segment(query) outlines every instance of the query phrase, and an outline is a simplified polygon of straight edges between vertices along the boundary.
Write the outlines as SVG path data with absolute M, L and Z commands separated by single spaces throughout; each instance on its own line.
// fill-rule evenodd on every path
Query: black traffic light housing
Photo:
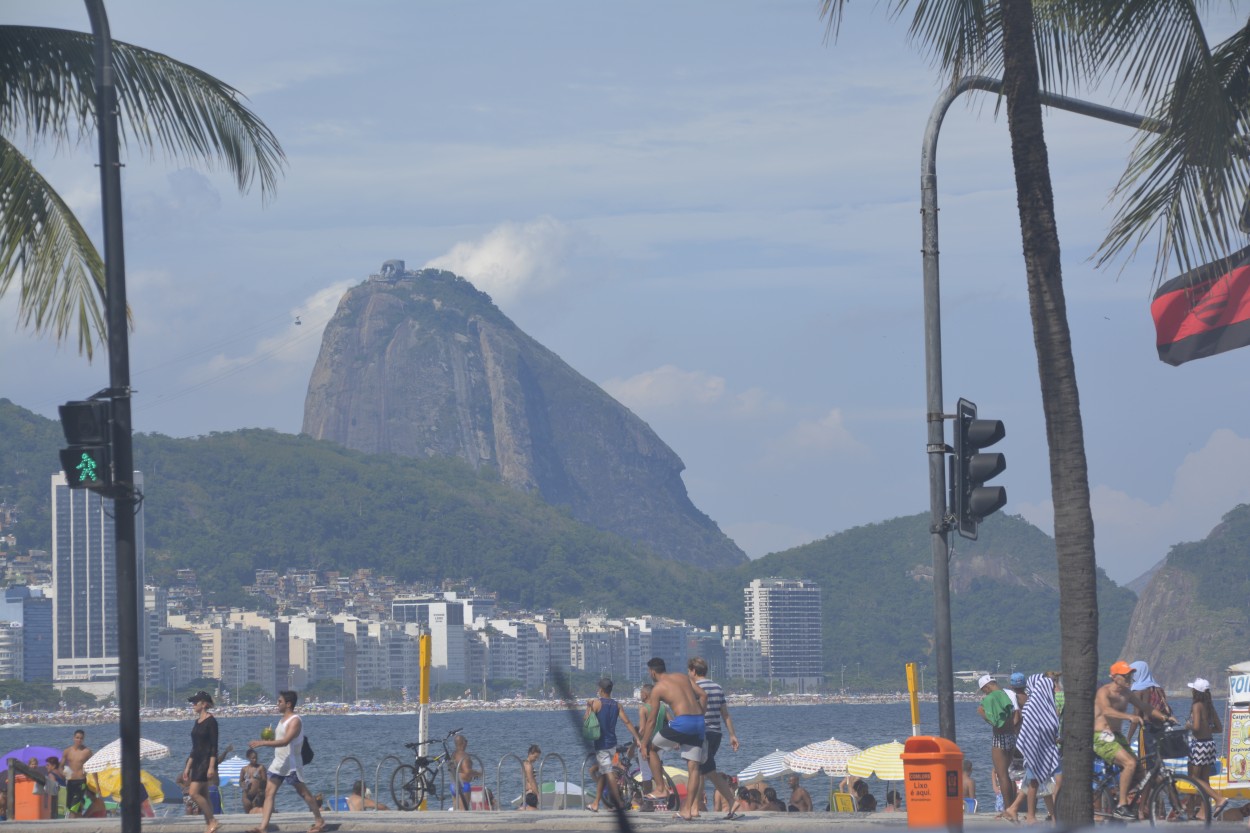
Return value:
M 112 414 L 111 401 L 106 398 L 82 401 L 72 401 L 60 406 L 59 412 L 63 430 L 69 446 L 60 450 L 60 460 L 69 488 L 84 488 L 105 492 L 110 490 L 114 482 L 112 467 Z
M 977 538 L 979 524 L 984 518 L 1003 507 L 1008 499 L 1004 486 L 985 486 L 985 482 L 1003 472 L 1006 467 L 1006 457 L 1001 453 L 982 453 L 981 449 L 991 446 L 1005 437 L 1005 426 L 1001 420 L 977 419 L 977 405 L 961 398 L 958 403 L 954 433 L 954 452 L 951 462 L 951 506 L 959 535 L 971 539 Z

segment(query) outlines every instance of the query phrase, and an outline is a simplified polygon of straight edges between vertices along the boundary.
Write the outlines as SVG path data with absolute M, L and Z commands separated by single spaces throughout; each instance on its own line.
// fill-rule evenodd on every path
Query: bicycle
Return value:
M 621 797 L 625 807 L 635 806 L 642 810 L 654 810 L 654 801 L 647 800 L 642 778 L 641 763 L 637 745 L 632 742 L 626 745 L 617 747 L 617 756 L 612 769 L 622 793 Z M 672 778 L 666 773 L 661 773 L 667 787 L 668 804 L 667 809 L 676 810 L 678 794 Z
M 397 810 L 410 811 L 417 809 L 429 796 L 441 800 L 435 785 L 436 772 L 453 756 L 447 742 L 463 730 L 454 728 L 440 741 L 443 748 L 443 753 L 432 758 L 421 753 L 421 747 L 436 742 L 432 740 L 405 743 L 405 747 L 414 751 L 414 765 L 401 764 L 392 773 L 390 784 L 391 795 Z
M 1195 780 L 1186 775 L 1174 774 L 1157 754 L 1149 754 L 1140 761 L 1135 785 L 1130 792 L 1128 805 L 1137 820 L 1149 820 L 1152 825 L 1189 822 L 1207 827 L 1211 825 L 1212 803 Z M 1096 773 L 1093 785 L 1095 819 L 1126 821 L 1114 815 L 1118 806 L 1121 766 L 1104 763 L 1101 775 Z

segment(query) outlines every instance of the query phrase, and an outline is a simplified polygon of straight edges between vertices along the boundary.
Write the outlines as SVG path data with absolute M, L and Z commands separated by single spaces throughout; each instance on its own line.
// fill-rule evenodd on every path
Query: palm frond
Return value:
M 272 196 L 286 159 L 279 142 L 266 125 L 246 106 L 239 91 L 207 73 L 162 54 L 114 40 L 113 51 L 120 116 L 119 129 L 124 144 L 152 148 L 159 145 L 174 159 L 214 166 L 220 163 L 232 174 L 241 193 L 248 191 L 255 180 L 259 180 L 263 200 Z M 94 40 L 90 34 L 53 28 L 0 25 L 0 132 L 10 135 L 25 129 L 32 137 L 70 142 L 78 132 L 95 130 Z
M 79 352 L 91 357 L 96 340 L 102 340 L 106 331 L 100 303 L 104 295 L 104 266 L 100 255 L 68 206 L 21 152 L 0 136 L 0 296 L 6 292 L 16 278 L 19 282 L 19 315 L 23 325 L 33 325 L 37 332 L 50 329 L 59 342 L 76 328 Z
M 1250 188 L 1250 162 L 1245 137 L 1250 131 L 1250 23 L 1207 55 L 1192 55 L 1171 78 L 1175 79 L 1157 113 L 1168 125 L 1162 134 L 1145 134 L 1138 140 L 1127 168 L 1112 197 L 1124 200 L 1098 254 L 1099 266 L 1125 252 L 1131 256 L 1152 234 L 1158 237 L 1154 271 L 1156 282 L 1175 265 L 1181 272 L 1228 254 L 1235 245 L 1240 248 L 1239 215 Z

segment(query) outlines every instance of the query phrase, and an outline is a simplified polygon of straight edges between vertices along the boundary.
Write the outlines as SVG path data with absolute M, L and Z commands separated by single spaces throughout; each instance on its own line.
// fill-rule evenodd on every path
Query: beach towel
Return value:
M 1026 767 L 1036 779 L 1044 783 L 1059 769 L 1058 737 L 1059 723 L 1055 701 L 1053 680 L 1044 674 L 1038 673 L 1029 677 L 1027 681 L 1028 697 L 1022 709 L 1020 729 L 1016 746 L 1022 753 Z

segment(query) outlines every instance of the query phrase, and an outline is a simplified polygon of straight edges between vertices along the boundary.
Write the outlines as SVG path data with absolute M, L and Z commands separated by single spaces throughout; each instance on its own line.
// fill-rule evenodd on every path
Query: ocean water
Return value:
M 733 706 L 730 711 L 741 746 L 734 753 L 726 741 L 717 757 L 719 770 L 734 774 L 764 754 L 834 737 L 861 747 L 897 740 L 903 742 L 911 733 L 909 705 L 897 703 Z M 580 782 L 585 751 L 579 734 L 580 718 L 563 711 L 497 710 L 430 714 L 429 736 L 436 740 L 452 729 L 462 729 L 469 740 L 469 751 L 481 762 L 486 785 L 493 791 L 500 775 L 499 797 L 504 804 L 520 793 L 520 768 L 515 760 L 500 760 L 509 754 L 524 757 L 531 742 L 562 756 L 567 764 L 569 782 Z M 417 738 L 417 716 L 402 714 L 304 715 L 304 726 L 317 757 L 304 771 L 312 791 L 333 795 L 337 769 L 340 795 L 346 793 L 362 771 L 354 762 L 339 763 L 350 756 L 362 762 L 366 782 L 381 802 L 391 805 L 389 782 L 397 761 L 383 761 L 390 754 L 409 764 L 413 754 L 402 745 Z M 989 793 L 990 731 L 977 714 L 975 703 L 955 703 L 957 740 L 972 765 L 980 793 Z M 186 720 L 143 721 L 142 736 L 170 746 L 170 758 L 143 763 L 144 768 L 159 776 L 174 777 L 184 768 L 193 720 L 189 709 Z M 69 745 L 75 726 L 14 726 L 0 731 L 1 752 L 28 744 L 62 748 Z M 231 743 L 241 756 L 248 740 L 259 737 L 262 728 L 277 722 L 275 717 L 219 717 L 221 750 Z M 97 749 L 119 736 L 116 724 L 85 726 L 87 745 Z M 938 734 L 937 704 L 922 702 L 920 734 Z M 278 791 L 278 811 L 306 809 L 289 785 Z M 225 812 L 242 812 L 239 787 L 222 787 Z M 804 783 L 822 807 L 829 779 L 817 775 Z M 544 767 L 543 780 L 560 780 L 561 772 L 554 758 Z M 884 799 L 885 785 L 879 782 L 871 784 L 879 800 Z M 783 800 L 789 790 L 780 782 L 774 784 Z M 261 749 L 261 763 L 269 763 L 270 749 Z M 627 706 L 630 718 L 636 722 L 637 706 Z M 629 738 L 622 724 L 617 738 Z M 380 765 L 380 781 L 373 788 Z

